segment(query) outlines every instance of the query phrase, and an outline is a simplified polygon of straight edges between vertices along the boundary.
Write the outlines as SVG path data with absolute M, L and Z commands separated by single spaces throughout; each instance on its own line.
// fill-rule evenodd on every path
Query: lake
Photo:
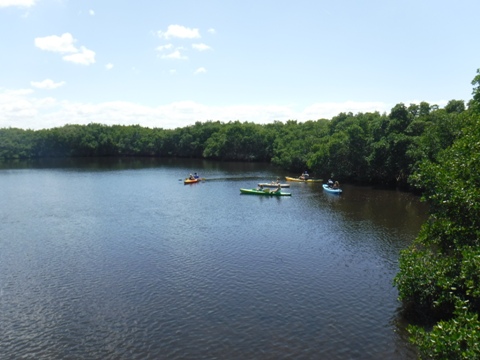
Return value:
M 0 167 L 0 311 L 0 352 L 2 359 L 30 358 L 37 359 L 415 359 L 417 354 L 408 343 L 392 278 L 398 270 L 399 252 L 415 238 L 427 215 L 427 208 L 417 197 L 403 192 L 344 185 L 342 196 L 326 193 L 320 184 L 291 183 L 291 197 L 271 197 L 240 194 L 239 188 L 255 188 L 258 183 L 288 176 L 298 176 L 266 164 L 154 159 L 67 159 L 11 163 Z M 184 185 L 182 179 L 194 170 L 206 180 L 200 183 Z

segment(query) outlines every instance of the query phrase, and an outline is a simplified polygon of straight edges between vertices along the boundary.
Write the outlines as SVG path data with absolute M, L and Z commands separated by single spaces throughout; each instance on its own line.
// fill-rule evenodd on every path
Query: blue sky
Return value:
M 349 0 L 342 1 L 306 0 L 289 1 L 281 0 L 232 1 L 228 0 L 100 0 L 0 0 L 0 128 L 14 127 L 33 129 L 50 128 L 67 124 L 138 124 L 149 127 L 176 128 L 210 120 L 230 121 L 236 120 L 268 123 L 273 121 L 329 119 L 341 112 L 389 111 L 397 103 L 409 104 L 424 101 L 443 106 L 450 100 L 471 100 L 472 82 L 480 65 L 479 26 L 480 0 L 437 1 Z

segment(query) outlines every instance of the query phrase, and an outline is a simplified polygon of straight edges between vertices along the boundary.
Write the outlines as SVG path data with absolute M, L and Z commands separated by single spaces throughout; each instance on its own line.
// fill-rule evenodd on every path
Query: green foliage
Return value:
M 418 346 L 420 359 L 439 359 L 458 360 L 462 359 L 467 360 L 480 358 L 480 322 L 477 313 L 469 311 L 469 306 L 468 301 L 457 301 L 454 313 L 454 317 L 449 320 L 440 321 L 429 331 L 417 326 L 410 325 L 408 329 L 411 335 L 411 342 Z
M 315 173 L 319 174 L 323 177 L 330 177 L 333 172 L 335 177 L 342 179 L 361 182 L 365 182 L 368 177 L 368 169 L 366 159 L 366 155 L 368 151 L 368 142 L 369 122 L 379 114 L 357 114 L 357 115 L 341 113 L 330 122 L 327 129 L 328 132 L 319 138 L 307 160 L 307 164 Z
M 480 358 L 480 322 L 478 318 L 480 310 L 480 115 L 470 112 L 452 112 L 452 118 L 443 109 L 440 118 L 433 126 L 440 139 L 451 145 L 438 152 L 437 155 L 420 162 L 417 172 L 411 178 L 414 185 L 423 189 L 423 198 L 428 201 L 431 207 L 431 216 L 412 245 L 401 253 L 399 264 L 400 270 L 393 283 L 398 287 L 400 299 L 418 312 L 438 321 L 431 331 L 418 326 L 411 326 L 412 341 L 419 347 L 422 358 L 457 359 L 467 359 Z M 445 126 L 450 121 L 456 123 Z
M 412 119 L 411 113 L 410 115 L 407 108 L 403 103 L 399 103 L 392 108 L 389 117 L 390 121 L 388 125 L 389 133 L 400 133 L 404 131 L 408 126 Z
M 31 130 L 25 130 L 14 128 L 7 129 L 0 129 L 0 158 L 11 159 L 24 159 L 32 157 L 33 153 L 34 141 L 35 132 Z
M 469 104 L 469 109 L 476 112 L 476 113 L 480 113 L 480 68 L 478 69 L 477 70 L 477 74 L 474 78 L 471 83 L 474 87 L 472 93 L 473 97 Z
M 455 280 L 459 272 L 455 257 L 451 257 L 445 256 L 429 248 L 422 247 L 418 242 L 416 244 L 401 252 L 399 267 L 400 271 L 393 281 L 399 290 L 400 297 L 408 308 L 414 310 L 420 317 L 433 318 L 441 317 L 450 314 L 452 310 L 452 303 L 455 299 Z M 425 231 L 419 235 L 419 239 L 424 239 L 427 234 Z
M 205 143 L 205 149 L 202 154 L 206 158 L 211 158 L 225 160 L 256 161 L 269 161 L 271 156 L 269 149 L 269 145 L 266 140 L 265 132 L 262 129 L 261 125 L 251 123 L 235 121 L 227 124 L 211 135 Z
M 197 122 L 192 126 L 176 129 L 166 138 L 169 138 L 169 155 L 181 157 L 200 158 L 202 157 L 208 140 L 211 136 L 221 130 L 222 124 L 219 122 L 213 122 L 209 121 L 204 123 Z
M 276 126 L 276 136 L 273 147 L 273 155 L 272 162 L 277 165 L 288 170 L 301 173 L 308 168 L 307 162 L 318 145 L 327 135 L 328 127 L 328 122 L 325 120 L 320 120 L 316 121 L 310 121 L 303 123 L 298 123 L 295 121 L 289 121 L 283 126 Z
M 396 105 L 388 116 L 379 116 L 372 121 L 370 125 L 370 137 L 368 141 L 369 152 L 366 156 L 366 160 L 370 173 L 370 181 L 387 185 L 400 186 L 405 187 L 412 170 L 412 166 L 416 161 L 413 156 L 417 155 L 416 148 L 416 141 L 418 137 L 422 135 L 424 127 L 419 120 L 415 120 L 422 112 L 426 112 L 425 107 L 429 109 L 428 104 L 424 103 L 420 106 L 412 105 L 408 108 L 401 103 Z
M 445 111 L 448 113 L 462 113 L 464 110 L 465 112 L 465 102 L 462 100 L 450 100 L 446 106 L 445 107 Z

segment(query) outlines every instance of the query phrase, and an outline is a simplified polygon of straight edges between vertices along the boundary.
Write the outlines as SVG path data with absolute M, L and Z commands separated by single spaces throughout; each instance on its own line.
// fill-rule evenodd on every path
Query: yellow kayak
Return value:
M 286 177 L 287 182 L 288 181 L 301 182 L 322 182 L 322 179 L 316 179 L 310 178 L 305 180 L 305 179 L 289 177 Z

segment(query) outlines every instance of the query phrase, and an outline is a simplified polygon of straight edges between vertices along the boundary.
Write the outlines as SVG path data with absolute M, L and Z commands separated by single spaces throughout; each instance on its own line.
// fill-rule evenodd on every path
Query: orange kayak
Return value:
M 188 178 L 184 180 L 184 184 L 191 184 L 196 183 L 201 181 L 201 179 L 200 178 L 194 179 L 188 179 Z

